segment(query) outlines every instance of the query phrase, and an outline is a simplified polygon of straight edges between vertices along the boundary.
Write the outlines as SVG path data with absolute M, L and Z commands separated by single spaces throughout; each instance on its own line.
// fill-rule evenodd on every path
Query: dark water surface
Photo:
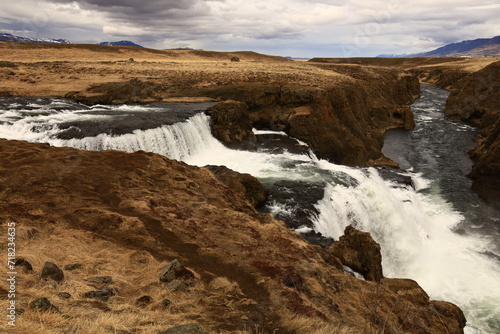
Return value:
M 429 85 L 422 85 L 422 95 L 411 107 L 415 117 L 416 126 L 413 132 L 399 129 L 391 130 L 386 133 L 383 152 L 387 156 L 399 164 L 402 169 L 409 170 L 421 174 L 425 178 L 432 181 L 432 186 L 424 191 L 434 194 L 438 194 L 452 204 L 455 209 L 464 215 L 465 221 L 455 230 L 459 233 L 479 234 L 492 239 L 492 256 L 500 256 L 500 212 L 486 203 L 475 193 L 470 190 L 472 182 L 466 175 L 471 171 L 473 163 L 466 152 L 475 146 L 476 129 L 463 123 L 453 122 L 445 117 L 443 112 L 449 92 Z

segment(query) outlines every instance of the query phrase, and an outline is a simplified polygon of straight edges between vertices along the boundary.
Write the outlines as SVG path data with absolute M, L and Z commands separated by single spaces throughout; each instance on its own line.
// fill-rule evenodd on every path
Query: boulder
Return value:
M 58 282 L 62 281 L 64 278 L 64 274 L 62 270 L 55 264 L 51 262 L 45 262 L 44 266 L 42 270 L 41 277 L 51 279 Z
M 208 113 L 212 119 L 212 134 L 225 145 L 232 148 L 254 149 L 256 144 L 256 138 L 252 130 L 252 124 L 248 112 L 248 106 L 244 103 L 230 100 L 221 102 L 208 109 Z
M 135 301 L 136 306 L 141 307 L 145 307 L 152 303 L 153 302 L 153 298 L 150 296 L 145 295 L 140 297 Z
M 166 309 L 170 307 L 172 303 L 169 299 L 165 299 L 160 302 L 160 305 L 162 309 Z
M 82 267 L 82 265 L 78 263 L 74 263 L 76 264 L 71 264 L 64 266 L 64 270 L 71 271 L 79 269 L 83 268 Z
M 22 258 L 20 258 L 16 260 L 15 264 L 16 268 L 23 268 L 28 271 L 32 271 L 33 270 L 32 266 L 29 262 Z
M 90 291 L 83 294 L 84 299 L 85 298 L 89 298 L 95 299 L 106 302 L 111 297 L 116 295 L 116 290 L 112 288 L 103 288 L 103 289 L 95 291 Z
M 36 309 L 40 311 L 60 312 L 58 308 L 52 304 L 51 303 L 47 298 L 43 297 L 33 300 L 30 304 L 31 309 Z
M 340 237 L 339 241 L 334 243 L 329 249 L 332 254 L 340 259 L 342 263 L 363 275 L 365 279 L 378 282 L 382 279 L 383 275 L 382 268 L 382 259 L 379 244 L 375 242 L 369 233 L 360 231 L 351 226 L 347 226 L 344 231 L 344 235 Z
M 181 266 L 180 262 L 176 259 L 175 259 L 162 268 L 159 277 L 160 282 L 163 282 L 168 283 L 174 280 L 175 278 L 175 274 L 174 269 L 178 268 L 182 267 Z
M 268 192 L 266 188 L 260 183 L 258 179 L 249 174 L 236 172 L 224 166 L 217 166 L 209 165 L 204 167 L 208 169 L 217 177 L 217 179 L 247 200 L 253 207 L 259 207 L 265 204 Z

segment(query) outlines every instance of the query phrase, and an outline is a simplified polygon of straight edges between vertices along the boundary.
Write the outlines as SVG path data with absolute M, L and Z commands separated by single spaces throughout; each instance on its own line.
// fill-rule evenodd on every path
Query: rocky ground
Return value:
M 180 333 L 191 332 L 232 333 L 461 333 L 466 322 L 460 309 L 444 301 L 430 301 L 428 295 L 412 280 L 383 278 L 378 245 L 366 234 L 349 228 L 343 238 L 328 249 L 312 245 L 269 216 L 261 215 L 254 209 L 266 194 L 251 177 L 222 169 L 197 168 L 150 153 L 90 152 L 0 139 L 0 218 L 4 229 L 9 222 L 16 223 L 18 333 Z M 220 101 L 211 110 L 215 133 L 226 145 L 252 147 L 251 126 L 281 129 L 309 143 L 319 156 L 350 165 L 392 164 L 380 153 L 384 132 L 391 127 L 414 127 L 409 105 L 419 93 L 417 75 L 408 68 L 367 65 L 300 62 L 248 52 L 227 53 L 187 50 L 153 50 L 125 47 L 0 43 L 0 96 L 68 96 L 87 103 L 113 103 L 163 101 Z M 9 287 L 2 272 L 0 306 L 7 308 Z M 360 280 L 344 272 L 343 263 L 365 274 L 369 281 Z M 1 240 L 1 248 L 7 253 L 7 241 Z M 190 328 L 167 329 L 190 323 Z M 13 330 L 3 321 L 1 329 Z
M 245 175 L 240 182 L 246 190 L 236 193 L 220 181 L 210 170 L 191 166 L 152 153 L 94 152 L 15 141 L 0 140 L 0 219 L 5 230 L 7 222 L 16 222 L 17 273 L 16 288 L 17 325 L 14 329 L 2 321 L 0 328 L 25 333 L 158 333 L 179 325 L 195 324 L 212 333 L 461 333 L 465 320 L 459 308 L 443 301 L 430 301 L 428 296 L 413 280 L 383 278 L 379 246 L 366 234 L 349 227 L 339 242 L 327 249 L 309 244 L 272 217 L 259 214 L 242 194 L 260 192 Z M 5 310 L 9 302 L 5 275 L 2 271 L 0 306 Z M 344 272 L 343 263 L 359 270 L 370 280 L 360 280 Z M 222 180 L 234 185 L 237 180 L 227 178 L 227 170 L 218 173 Z M 6 241 L 2 240 L 1 248 L 6 252 Z

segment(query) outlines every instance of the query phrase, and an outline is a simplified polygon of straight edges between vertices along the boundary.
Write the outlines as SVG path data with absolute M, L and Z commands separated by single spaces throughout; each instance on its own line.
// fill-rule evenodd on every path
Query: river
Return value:
M 461 307 L 468 321 L 466 329 L 467 334 L 492 334 L 500 332 L 500 265 L 498 247 L 498 215 L 469 190 L 470 182 L 465 176 L 472 166 L 464 152 L 473 145 L 474 129 L 462 124 L 452 123 L 443 118 L 441 111 L 447 96 L 446 91 L 424 86 L 422 96 L 413 106 L 417 124 L 415 131 L 392 131 L 388 133 L 384 152 L 400 164 L 401 169 L 352 168 L 317 159 L 305 144 L 278 132 L 254 130 L 262 146 L 254 152 L 228 149 L 211 135 L 209 117 L 198 111 L 208 106 L 191 107 L 188 111 L 180 105 L 161 104 L 87 107 L 66 99 L 0 98 L 0 137 L 94 150 L 115 149 L 127 151 L 143 150 L 157 153 L 198 166 L 223 165 L 240 172 L 251 173 L 275 191 L 265 210 L 284 220 L 299 233 L 318 232 L 337 241 L 348 224 L 370 233 L 381 246 L 385 276 L 415 279 L 429 294 L 432 299 L 451 301 Z M 129 126 L 125 131 L 120 124 Z M 280 197 L 279 192 L 289 194 Z

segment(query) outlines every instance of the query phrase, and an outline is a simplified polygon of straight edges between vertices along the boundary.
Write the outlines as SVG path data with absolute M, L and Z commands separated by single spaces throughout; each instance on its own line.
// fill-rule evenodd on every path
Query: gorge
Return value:
M 408 332 L 459 333 L 465 324 L 459 310 L 450 303 L 429 301 L 429 297 L 414 281 L 394 278 L 414 278 L 432 298 L 454 302 L 466 313 L 468 333 L 493 332 L 498 328 L 498 292 L 494 288 L 498 279 L 498 251 L 486 237 L 487 232 L 495 233 L 495 212 L 483 238 L 464 222 L 464 214 L 435 189 L 435 183 L 412 163 L 405 166 L 402 154 L 391 155 L 383 148 L 385 131 L 396 127 L 409 130 L 416 126 L 409 106 L 421 91 L 415 73 L 370 65 L 295 64 L 281 61 L 274 71 L 255 72 L 267 66 L 262 59 L 245 67 L 214 60 L 197 79 L 174 87 L 179 70 L 169 72 L 167 64 L 156 64 L 170 84 L 144 78 L 116 81 L 48 95 L 70 97 L 89 103 L 130 103 L 122 106 L 103 105 L 85 106 L 68 99 L 8 97 L 2 100 L 2 136 L 7 138 L 94 150 L 151 151 L 190 165 L 143 152 L 129 154 L 113 151 L 92 152 L 2 140 L 3 219 L 19 221 L 25 257 L 39 267 L 44 258 L 69 265 L 69 254 L 84 254 L 85 248 L 75 238 L 94 241 L 100 255 L 105 241 L 120 252 L 111 251 L 99 269 L 95 259 L 86 258 L 88 269 L 69 274 L 64 288 L 73 289 L 74 301 L 58 301 L 70 315 L 85 309 L 95 320 L 98 313 L 84 304 L 79 291 L 92 274 L 107 274 L 117 281 L 118 297 L 112 297 L 107 306 L 115 317 L 117 307 L 132 313 L 130 304 L 151 281 L 138 274 L 138 264 L 151 275 L 161 262 L 177 258 L 193 272 L 196 280 L 182 293 L 162 292 L 161 286 L 150 285 L 154 301 L 167 295 L 176 299 L 170 317 L 175 324 L 188 319 L 214 331 L 235 331 L 260 325 L 264 332 L 376 332 L 383 329 Z M 365 281 L 345 273 L 346 259 L 339 261 L 331 249 L 310 245 L 278 221 L 256 212 L 251 205 L 217 180 L 204 165 L 223 165 L 240 172 L 254 175 L 267 187 L 310 195 L 307 217 L 292 227 L 304 235 L 313 230 L 338 241 L 348 224 L 370 233 L 380 245 L 385 278 Z M 271 194 L 264 210 L 286 221 L 302 209 L 287 197 L 281 202 Z M 43 291 L 55 296 L 63 286 L 46 285 L 28 271 L 25 280 L 30 292 L 20 301 L 25 304 Z M 44 249 L 46 240 L 58 240 L 70 253 L 35 256 L 34 249 Z M 121 262 L 134 269 L 128 274 L 143 287 L 133 287 L 114 260 L 122 252 Z M 172 101 L 207 101 L 179 112 L 168 103 Z M 29 88 L 11 82 L 8 95 L 29 96 Z M 53 66 L 49 63 L 18 64 L 20 72 Z M 223 277 L 229 282 L 224 293 L 210 288 Z M 107 71 L 122 64 L 94 65 L 94 72 Z M 438 93 L 424 87 L 422 99 Z M 144 309 L 141 316 L 155 318 L 150 309 Z M 148 326 L 137 322 L 126 325 L 136 329 Z M 129 68 L 152 66 L 134 61 Z M 122 124 L 134 124 L 135 129 L 122 130 Z M 386 155 L 406 171 L 381 166 L 396 166 Z M 243 72 L 250 80 L 236 82 Z M 157 320 L 148 331 L 163 324 Z M 156 103 L 129 105 L 150 100 Z M 420 117 L 415 111 L 418 132 Z M 31 238 L 33 228 L 40 236 Z M 21 317 L 31 318 L 31 310 Z M 58 326 L 68 326 L 61 318 Z M 222 316 L 224 307 L 231 311 Z

